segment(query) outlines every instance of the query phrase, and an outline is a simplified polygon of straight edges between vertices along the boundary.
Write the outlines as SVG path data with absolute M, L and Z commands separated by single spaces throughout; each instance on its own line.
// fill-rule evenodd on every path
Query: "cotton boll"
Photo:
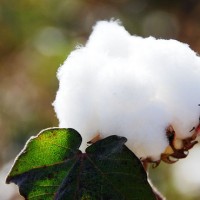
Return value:
M 176 133 L 176 137 L 183 139 L 191 136 L 191 128 L 198 125 L 199 121 L 199 117 L 200 89 L 200 59 L 187 45 L 174 40 L 158 40 L 152 37 L 144 38 L 136 36 L 131 36 L 117 21 L 103 21 L 97 23 L 85 47 L 80 47 L 72 52 L 58 72 L 58 78 L 60 83 L 54 104 L 60 127 L 74 128 L 83 136 L 83 142 L 81 148 L 83 151 L 87 146 L 87 142 L 98 134 L 104 137 L 114 134 L 124 136 L 128 139 L 127 146 L 140 158 L 144 159 L 150 157 L 154 161 L 158 160 L 169 144 L 166 132 L 167 126 L 172 125 Z
M 132 45 L 137 45 L 138 47 L 137 57 L 135 55 L 132 58 L 133 62 L 138 62 L 137 67 L 140 67 L 143 62 L 143 67 L 147 74 L 149 72 L 149 78 L 153 83 L 156 87 L 156 94 L 155 98 L 165 103 L 166 107 L 171 114 L 172 119 L 171 122 L 177 133 L 177 137 L 184 138 L 189 136 L 191 128 L 198 124 L 199 112 L 198 106 L 200 98 L 198 91 L 199 84 L 200 70 L 200 59 L 187 45 L 174 40 L 157 40 L 154 38 L 150 37 L 142 40 L 134 37 L 132 41 Z
M 89 39 L 86 46 L 89 48 L 99 52 L 100 53 L 104 53 L 106 52 L 109 56 L 118 57 L 128 57 L 130 45 L 129 46 L 130 40 L 131 38 L 129 33 L 127 32 L 123 26 L 121 26 L 119 21 L 112 21 L 109 23 L 106 21 L 100 21 L 102 22 L 98 22 L 96 26 L 94 27 L 93 32 L 89 38 Z
M 199 87 L 200 81 L 200 58 L 186 45 L 174 40 L 158 40 L 153 42 L 157 50 L 152 49 L 157 56 L 157 59 L 149 62 L 149 65 L 152 65 L 153 72 L 152 77 L 154 77 L 155 84 L 160 85 L 157 87 L 158 91 L 158 98 L 166 103 L 167 108 L 172 115 L 172 123 L 177 133 L 177 137 L 183 138 L 187 137 L 191 128 L 197 125 L 199 116 L 199 110 L 198 106 L 200 99 Z M 167 62 L 163 62 L 164 59 Z
M 129 119 L 133 119 L 127 122 L 129 123 L 126 122 L 124 127 L 123 128 L 123 132 L 129 140 L 128 139 L 127 145 L 132 151 L 142 159 L 144 159 L 148 157 L 152 158 L 152 160 L 159 160 L 161 154 L 169 144 L 165 132 L 165 128 L 163 127 L 167 127 L 169 119 L 168 120 L 167 111 L 166 113 L 164 109 L 163 111 L 162 105 L 158 105 L 158 102 L 151 102 L 150 104 L 143 107 L 143 108 L 136 110 L 135 114 L 130 114 Z
M 123 64 L 126 60 L 121 60 L 121 63 L 119 59 L 110 63 L 110 66 L 105 66 L 105 69 L 101 71 L 97 80 L 97 92 L 98 110 L 97 109 L 100 127 L 99 132 L 105 137 L 112 134 L 125 135 L 128 139 L 127 146 L 143 159 L 149 156 L 159 160 L 160 152 L 163 152 L 168 144 L 167 138 L 165 134 L 165 129 L 168 125 L 169 117 L 163 105 L 159 105 L 160 103 L 153 100 L 154 95 L 154 89 L 152 85 L 147 85 L 147 84 L 143 75 L 144 80 L 137 80 L 141 77 L 132 69 L 132 65 L 127 65 L 125 70 Z M 105 86 L 101 86 L 103 82 Z M 155 131 L 155 133 L 151 133 Z M 153 144 L 155 145 L 148 145 Z
M 92 94 L 95 90 L 95 74 L 98 66 L 104 65 L 104 59 L 106 58 L 101 58 L 102 56 L 98 59 L 99 55 L 89 51 L 83 49 L 79 49 L 70 55 L 66 63 L 60 69 L 58 75 L 59 80 L 60 78 L 60 88 L 57 94 L 56 100 L 54 104 L 55 106 L 55 110 L 58 116 L 60 124 L 60 127 L 70 127 L 75 128 L 84 135 L 86 140 L 89 141 L 94 133 L 98 132 L 97 131 L 95 124 L 97 121 L 95 114 L 94 116 L 95 106 L 94 102 L 95 96 Z M 87 137 L 87 133 L 89 136 L 91 132 L 91 136 Z M 87 56 L 91 56 L 90 60 Z M 95 125 L 95 129 L 91 128 Z M 87 123 L 84 122 L 87 118 Z

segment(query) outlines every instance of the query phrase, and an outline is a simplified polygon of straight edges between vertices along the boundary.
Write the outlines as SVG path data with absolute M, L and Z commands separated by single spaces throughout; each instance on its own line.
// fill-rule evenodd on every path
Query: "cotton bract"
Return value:
M 86 45 L 75 49 L 68 57 L 62 66 L 58 69 L 59 89 L 53 104 L 58 118 L 60 127 L 74 128 L 82 135 L 83 141 L 81 148 L 84 150 L 90 140 L 99 133 L 102 138 L 111 135 L 115 135 L 124 136 L 128 139 L 127 146 L 140 158 L 144 159 L 150 157 L 154 160 L 158 160 L 169 144 L 169 141 L 166 135 L 166 128 L 171 124 L 176 132 L 176 137 L 182 139 L 189 137 L 191 134 L 190 130 L 199 123 L 199 118 L 200 110 L 198 106 L 200 102 L 200 59 L 195 52 L 190 49 L 188 45 L 174 40 L 170 40 L 156 39 L 152 37 L 144 38 L 132 35 L 130 35 L 120 23 L 116 21 L 100 21 L 95 25 Z

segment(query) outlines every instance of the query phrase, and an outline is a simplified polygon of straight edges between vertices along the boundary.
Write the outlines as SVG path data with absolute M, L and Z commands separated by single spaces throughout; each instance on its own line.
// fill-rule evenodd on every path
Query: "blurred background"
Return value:
M 70 52 L 79 44 L 85 44 L 95 22 L 99 20 L 120 19 L 125 27 L 130 33 L 146 37 L 151 35 L 157 38 L 172 38 L 189 44 L 191 48 L 199 54 L 200 52 L 200 0 L 178 0 L 174 1 L 164 0 L 62 0 L 45 0 L 41 1 L 29 0 L 1 0 L 0 3 L 0 108 L 0 200 L 17 200 L 23 199 L 16 193 L 17 189 L 14 185 L 4 185 L 4 179 L 10 168 L 15 157 L 23 147 L 25 143 L 30 136 L 35 135 L 42 129 L 54 126 L 58 126 L 58 122 L 51 104 L 54 100 L 58 86 L 58 82 L 56 76 L 56 72 L 58 68 L 64 61 Z M 198 144 L 191 152 L 187 158 L 173 165 L 168 165 L 162 164 L 157 168 L 149 171 L 153 182 L 166 197 L 170 200 L 195 200 L 200 199 L 200 149 Z

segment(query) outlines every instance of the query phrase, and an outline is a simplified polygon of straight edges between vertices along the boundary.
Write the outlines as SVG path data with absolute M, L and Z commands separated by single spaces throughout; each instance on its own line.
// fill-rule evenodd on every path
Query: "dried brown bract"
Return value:
M 193 127 L 190 132 L 194 132 L 193 133 L 191 136 L 184 139 L 179 139 L 176 137 L 176 133 L 172 125 L 169 125 L 166 130 L 166 135 L 168 139 L 169 143 L 169 145 L 161 155 L 160 160 L 154 161 L 150 158 L 149 157 L 144 160 L 142 160 L 144 167 L 147 168 L 148 163 L 152 163 L 153 168 L 158 166 L 160 163 L 162 161 L 169 164 L 172 164 L 176 162 L 180 159 L 186 158 L 189 153 L 189 151 L 194 145 L 198 143 L 198 141 L 196 141 L 196 139 L 200 131 L 200 122 L 197 127 Z

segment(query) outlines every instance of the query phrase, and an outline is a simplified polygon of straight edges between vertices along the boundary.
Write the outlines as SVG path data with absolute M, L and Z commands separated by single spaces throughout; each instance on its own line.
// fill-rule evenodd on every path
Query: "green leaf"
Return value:
M 78 132 L 73 129 L 64 129 L 55 128 L 44 130 L 35 137 L 30 139 L 16 160 L 13 167 L 6 180 L 7 183 L 13 182 L 19 186 L 20 193 L 26 199 L 41 200 L 45 199 L 68 200 L 123 200 L 127 199 L 136 200 L 140 199 L 145 200 L 156 200 L 155 196 L 147 180 L 147 176 L 140 161 L 124 144 L 126 142 L 126 138 L 117 136 L 110 136 L 93 144 L 86 149 L 86 153 L 83 153 L 78 149 L 81 143 L 81 137 Z

